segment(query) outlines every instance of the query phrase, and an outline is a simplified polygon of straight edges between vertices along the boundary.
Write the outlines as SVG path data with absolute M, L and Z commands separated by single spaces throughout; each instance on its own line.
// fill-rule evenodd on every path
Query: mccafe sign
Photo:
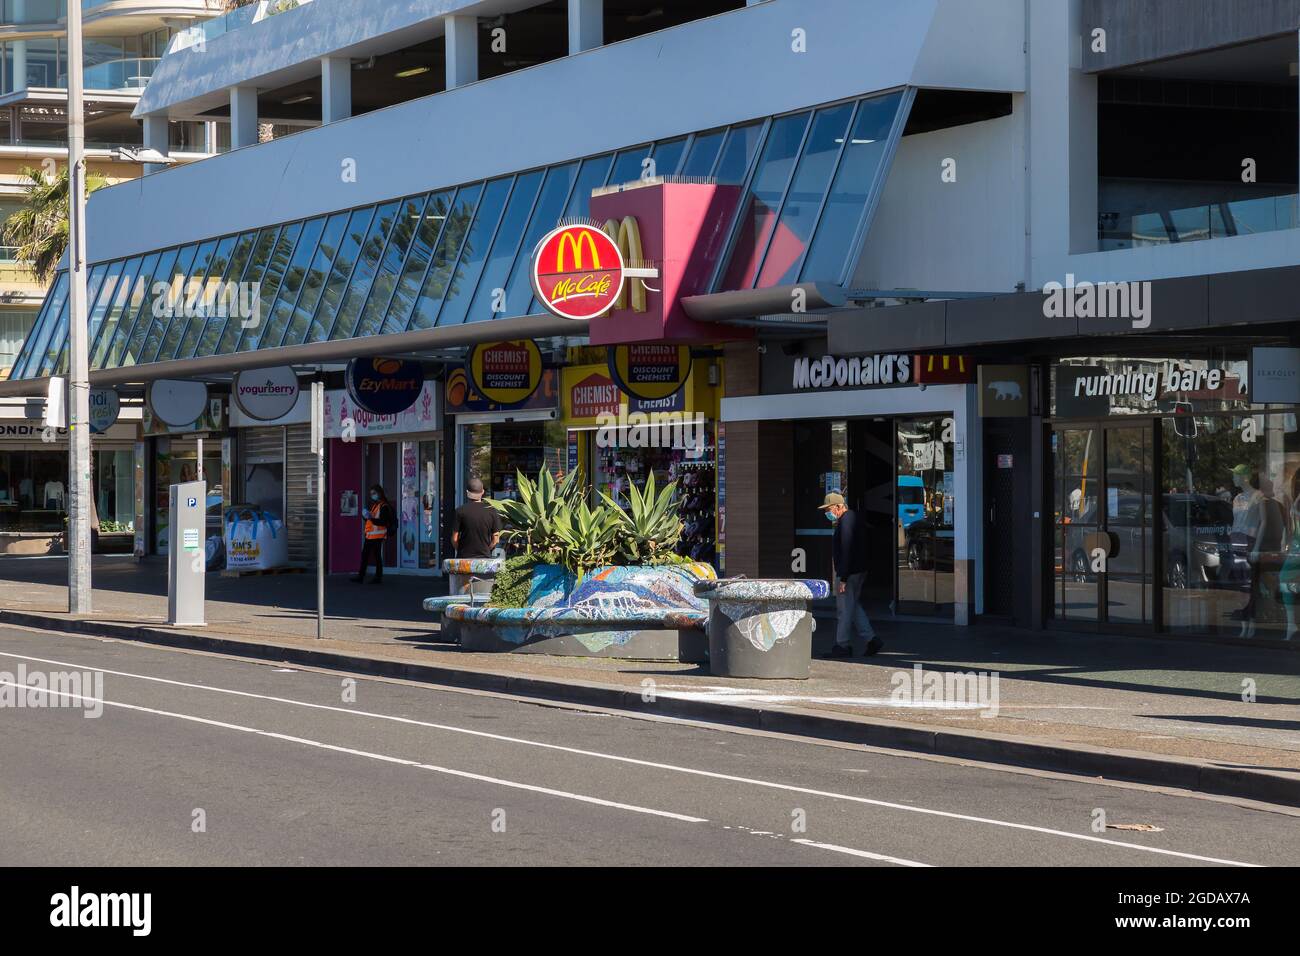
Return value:
M 532 276 L 534 290 L 539 300 L 551 312 L 562 317 L 577 320 L 587 320 L 604 313 L 616 304 L 622 295 L 624 282 L 624 260 L 617 242 L 599 228 L 580 224 L 556 228 L 541 240 L 534 254 Z

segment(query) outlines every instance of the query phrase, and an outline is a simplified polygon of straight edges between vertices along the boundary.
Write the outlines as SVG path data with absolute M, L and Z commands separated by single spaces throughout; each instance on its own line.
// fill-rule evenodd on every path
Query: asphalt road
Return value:
M 1300 818 L 1293 812 L 1160 791 L 662 720 L 648 720 L 488 694 L 311 671 L 73 635 L 0 628 L 0 702 L 19 673 L 103 672 L 103 684 L 27 695 L 65 707 L 0 707 L 0 865 L 795 865 L 936 866 L 985 865 L 1177 866 L 1294 864 L 1300 844 Z M 1159 830 L 1093 829 L 1099 811 L 1111 825 L 1150 825 Z

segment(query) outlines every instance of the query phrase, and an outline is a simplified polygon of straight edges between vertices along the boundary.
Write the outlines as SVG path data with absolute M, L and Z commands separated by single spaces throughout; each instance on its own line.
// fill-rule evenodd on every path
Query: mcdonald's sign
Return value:
M 914 365 L 914 379 L 919 384 L 965 384 L 975 381 L 976 364 L 972 356 L 957 354 L 930 354 L 917 356 Z
M 532 274 L 534 292 L 545 307 L 554 314 L 574 320 L 586 320 L 603 314 L 616 305 L 624 291 L 625 273 L 624 259 L 617 240 L 601 228 L 584 224 L 560 226 L 542 238 L 534 252 Z

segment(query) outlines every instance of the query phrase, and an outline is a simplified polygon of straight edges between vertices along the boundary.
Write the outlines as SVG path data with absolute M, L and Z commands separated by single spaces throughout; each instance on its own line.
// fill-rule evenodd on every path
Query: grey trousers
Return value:
M 844 646 L 850 646 L 855 633 L 865 641 L 869 641 L 875 637 L 874 629 L 861 603 L 861 593 L 865 580 L 865 573 L 850 575 L 845 583 L 845 591 L 836 595 L 838 616 L 836 638 L 836 644 Z

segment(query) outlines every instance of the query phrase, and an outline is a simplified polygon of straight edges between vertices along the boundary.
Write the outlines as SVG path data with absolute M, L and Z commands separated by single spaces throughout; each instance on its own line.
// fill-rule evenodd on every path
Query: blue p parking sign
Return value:
M 187 501 L 188 506 L 192 508 L 197 506 L 197 497 L 189 497 Z

